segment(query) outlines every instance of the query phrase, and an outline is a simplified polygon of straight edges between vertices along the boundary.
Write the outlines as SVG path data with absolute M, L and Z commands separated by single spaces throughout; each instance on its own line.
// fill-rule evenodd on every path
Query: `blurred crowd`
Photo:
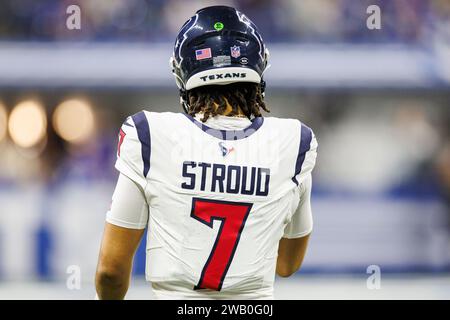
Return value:
M 300 104 L 305 104 L 305 110 L 315 110 L 310 115 L 313 127 L 318 127 L 322 136 L 321 147 L 328 154 L 342 154 L 338 157 L 319 159 L 318 177 L 327 187 L 363 189 L 374 191 L 394 189 L 400 194 L 406 185 L 450 196 L 450 161 L 448 96 L 443 89 L 437 95 L 429 94 L 433 101 L 429 105 L 412 97 L 414 93 L 409 90 L 404 99 L 389 103 L 382 90 L 373 100 L 353 97 L 346 102 L 345 93 L 336 101 L 332 101 L 323 94 L 312 102 L 304 101 L 309 95 L 298 97 L 295 91 L 289 92 L 287 101 L 275 101 L 273 105 L 284 105 L 279 115 L 303 118 L 302 114 L 290 111 L 299 108 L 291 99 L 297 97 Z M 446 0 L 258 0 L 223 0 L 220 4 L 235 6 L 256 22 L 267 41 L 274 41 L 345 43 L 398 43 L 430 46 L 426 42 L 437 36 L 450 42 L 450 1 Z M 151 42 L 171 41 L 182 23 L 199 8 L 219 3 L 217 1 L 197 0 L 20 0 L 10 1 L 0 1 L 0 40 L 39 41 L 127 41 Z M 115 105 L 113 113 L 109 110 L 95 120 L 96 132 L 92 131 L 92 138 L 82 143 L 69 143 L 61 137 L 52 119 L 55 107 L 62 101 L 48 101 L 36 110 L 44 109 L 48 121 L 43 121 L 44 132 L 32 148 L 16 148 L 12 142 L 11 113 L 14 106 L 25 98 L 11 90 L 11 98 L 0 97 L 4 105 L 0 105 L 0 165 L 7 170 L 0 170 L 0 182 L 19 177 L 68 177 L 72 171 L 77 170 L 93 175 L 109 178 L 114 176 L 112 169 L 116 129 L 125 114 L 138 105 L 115 101 L 106 93 L 102 102 L 92 103 L 91 112 L 96 113 L 102 112 L 102 105 Z M 381 9 L 382 29 L 373 33 L 366 28 L 367 6 L 377 4 Z M 77 4 L 81 9 L 81 30 L 71 31 L 66 28 L 67 6 Z M 356 135 L 352 140 L 353 150 L 365 150 L 369 140 L 372 144 L 369 152 L 357 152 L 350 158 L 344 157 L 353 151 L 340 147 Z M 165 102 L 168 96 L 176 98 L 175 91 L 163 95 L 156 105 L 172 105 L 164 110 L 171 110 L 175 104 Z M 142 105 L 152 104 L 153 92 L 142 101 Z M 132 91 L 122 93 L 131 100 Z M 417 96 L 424 101 L 428 100 L 425 94 Z M 26 123 L 21 123 L 25 128 L 32 128 Z M 48 95 L 39 93 L 39 99 Z M 83 176 L 79 171 L 73 176 Z M 38 165 L 41 158 L 44 167 Z M 100 95 L 96 93 L 89 98 Z
M 201 0 L 42 0 L 6 0 L 0 2 L 0 40 L 89 41 L 171 41 L 182 24 L 198 9 L 205 6 L 221 4 L 234 6 L 249 16 L 258 26 L 266 41 L 275 42 L 297 41 L 306 42 L 389 42 L 422 45 L 437 36 L 445 41 L 450 41 L 450 0 L 304 0 L 225 0 L 221 1 Z M 71 31 L 66 28 L 67 7 L 73 4 L 79 5 L 81 9 L 81 30 Z M 377 4 L 381 10 L 381 29 L 371 33 L 366 26 L 366 20 L 369 15 L 366 11 L 369 5 Z

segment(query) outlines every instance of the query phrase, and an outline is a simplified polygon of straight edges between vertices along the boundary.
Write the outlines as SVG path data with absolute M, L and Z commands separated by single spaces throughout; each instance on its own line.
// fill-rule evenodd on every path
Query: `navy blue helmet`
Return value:
M 223 6 L 212 6 L 201 9 L 183 25 L 176 39 L 173 56 L 170 60 L 170 65 L 180 91 L 182 107 L 187 111 L 188 107 L 186 99 L 186 92 L 197 87 L 209 85 L 224 85 L 239 82 L 260 83 L 264 92 L 265 85 L 263 74 L 268 65 L 269 54 L 255 24 L 242 13 L 231 7 Z

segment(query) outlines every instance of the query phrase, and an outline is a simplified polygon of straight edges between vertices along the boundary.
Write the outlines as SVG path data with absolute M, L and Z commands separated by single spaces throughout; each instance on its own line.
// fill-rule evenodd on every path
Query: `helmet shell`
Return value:
M 224 85 L 239 82 L 246 82 L 261 83 L 263 73 L 267 66 L 268 52 L 255 24 L 242 13 L 231 7 L 223 6 L 212 6 L 201 9 L 183 25 L 176 39 L 173 57 L 170 62 L 178 85 L 182 90 L 190 90 L 197 87 L 208 85 Z

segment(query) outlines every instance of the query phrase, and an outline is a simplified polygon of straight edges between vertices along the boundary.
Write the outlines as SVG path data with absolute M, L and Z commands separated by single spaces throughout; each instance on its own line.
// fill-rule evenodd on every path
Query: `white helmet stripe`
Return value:
M 198 13 L 193 17 L 191 17 L 191 18 L 187 24 L 188 24 L 191 22 L 192 18 L 195 18 L 195 20 L 191 26 L 185 31 L 183 35 L 183 39 L 178 49 L 178 56 L 180 59 L 178 65 L 181 65 L 182 60 L 183 62 L 183 58 L 180 54 L 182 48 L 185 41 L 188 37 L 187 35 L 190 30 L 195 26 L 199 16 Z
M 252 35 L 257 39 L 259 46 L 259 54 L 262 60 L 264 61 L 265 59 L 263 55 L 263 46 L 259 37 L 256 33 L 256 30 L 252 27 L 250 22 L 246 16 L 242 13 L 241 14 L 238 10 L 234 10 L 236 11 L 236 14 L 239 20 L 240 21 L 248 26 L 248 28 L 250 28 L 252 32 Z

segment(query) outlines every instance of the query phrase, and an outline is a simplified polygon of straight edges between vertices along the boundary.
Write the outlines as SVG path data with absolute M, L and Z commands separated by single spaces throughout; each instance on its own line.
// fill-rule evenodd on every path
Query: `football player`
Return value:
M 120 129 L 116 167 L 120 173 L 105 227 L 96 276 L 96 288 L 99 299 L 122 299 L 128 289 L 134 254 L 146 228 L 146 279 L 151 282 L 156 297 L 164 299 L 215 298 L 265 299 L 272 298 L 275 273 L 285 278 L 296 272 L 302 263 L 312 226 L 310 198 L 311 192 L 311 172 L 315 164 L 317 142 L 312 130 L 298 120 L 263 117 L 261 111 L 268 111 L 264 99 L 265 84 L 263 75 L 268 66 L 268 51 L 255 25 L 242 13 L 231 7 L 215 6 L 201 9 L 183 25 L 177 38 L 170 64 L 180 91 L 183 113 L 141 111 L 127 118 Z

